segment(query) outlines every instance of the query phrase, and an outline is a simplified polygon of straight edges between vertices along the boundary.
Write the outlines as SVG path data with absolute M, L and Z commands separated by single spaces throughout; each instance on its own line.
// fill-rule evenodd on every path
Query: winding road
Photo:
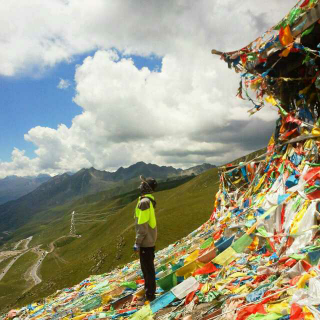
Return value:
M 2 279 L 10 269 L 12 266 L 17 260 L 18 259 L 27 252 L 24 252 L 14 257 L 10 262 L 4 269 L 1 273 L 0 276 L 0 282 Z
M 40 245 L 31 249 L 34 252 L 38 255 L 38 258 L 34 265 L 25 273 L 25 279 L 31 278 L 32 279 L 34 284 L 28 287 L 27 291 L 31 289 L 34 286 L 42 282 L 42 279 L 39 277 L 38 272 L 40 268 L 43 261 L 48 254 L 53 253 L 56 260 L 63 263 L 67 263 L 67 261 L 66 261 L 60 257 L 54 252 L 55 248 L 55 242 L 63 238 L 70 237 L 75 237 L 71 235 L 64 235 L 52 241 L 48 246 L 49 247 L 49 251 L 44 250 L 40 249 Z
M 25 240 L 26 239 L 23 239 L 19 241 L 14 245 L 13 250 L 17 250 L 17 249 L 21 242 Z
M 33 283 L 32 287 L 40 283 L 41 283 L 42 279 L 38 276 L 38 271 L 40 267 L 42 262 L 48 253 L 47 251 L 40 249 L 40 245 L 38 246 L 31 249 L 31 250 L 38 255 L 38 258 L 31 268 L 25 273 L 25 279 L 30 278 L 32 279 Z M 30 288 L 29 286 L 28 291 Z
M 30 242 L 32 240 L 33 236 L 31 236 L 26 239 L 24 240 L 26 240 L 24 244 L 24 248 L 21 250 L 27 250 Z
M 11 251 L 6 251 L 0 252 L 0 262 L 8 259 L 14 256 L 14 257 L 2 271 L 0 271 L 0 282 L 3 278 L 18 259 L 27 252 L 31 251 L 37 254 L 37 259 L 33 265 L 25 272 L 24 277 L 27 281 L 31 280 L 32 282 L 25 291 L 25 292 L 29 290 L 36 285 L 42 282 L 42 280 L 39 275 L 39 270 L 43 261 L 48 254 L 53 253 L 55 258 L 57 262 L 68 263 L 63 258 L 59 257 L 57 253 L 54 252 L 55 248 L 55 242 L 63 238 L 70 237 L 79 237 L 72 235 L 65 235 L 58 238 L 53 241 L 48 245 L 49 251 L 44 250 L 40 248 L 40 245 L 32 248 L 29 248 L 30 241 L 32 240 L 32 236 L 28 238 L 20 240 L 16 243 Z M 18 250 L 18 247 L 24 242 L 22 249 Z M 3 257 L 1 260 L 1 255 Z
M 10 269 L 15 262 L 23 255 L 31 249 L 28 249 L 29 244 L 32 239 L 32 235 L 30 238 L 24 239 L 21 240 L 16 243 L 13 249 L 13 251 L 16 250 L 21 253 L 15 256 L 9 263 L 2 271 L 0 274 L 0 282 L 6 274 Z M 17 250 L 18 246 L 25 240 L 24 247 L 22 250 Z M 8 259 L 12 256 L 12 251 L 10 251 L 6 259 L 5 257 L 2 261 Z

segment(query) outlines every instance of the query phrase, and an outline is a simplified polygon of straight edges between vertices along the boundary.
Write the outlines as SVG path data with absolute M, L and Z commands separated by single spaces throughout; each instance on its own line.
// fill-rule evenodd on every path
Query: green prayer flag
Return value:
M 275 320 L 279 319 L 283 317 L 283 315 L 278 313 L 271 313 L 265 314 L 255 313 L 257 314 L 253 314 L 248 317 L 247 320 Z
M 299 7 L 295 7 L 297 8 L 294 8 L 290 11 L 288 19 L 288 22 L 290 26 L 295 22 L 300 15 L 302 11 Z
M 242 253 L 252 242 L 253 240 L 249 235 L 245 234 L 242 236 L 237 240 L 233 243 L 231 247 L 238 253 Z
M 283 116 L 287 116 L 288 114 L 288 112 L 283 109 L 279 104 L 278 107 L 280 112 Z
M 269 235 L 264 226 L 259 226 L 261 227 L 257 228 L 257 230 L 259 233 L 261 235 L 266 238 L 270 236 Z
M 288 257 L 295 259 L 296 260 L 301 260 L 305 258 L 305 254 L 293 254 Z
M 309 34 L 313 31 L 314 27 L 314 25 L 312 25 L 312 26 L 304 31 L 301 36 L 302 37 Z
M 137 289 L 137 285 L 135 281 L 125 281 L 127 282 L 123 282 L 119 285 L 122 286 L 133 289 Z
M 209 238 L 203 243 L 202 244 L 200 247 L 200 249 L 205 249 L 209 247 L 212 243 L 213 242 L 213 238 L 211 237 Z
M 152 314 L 151 308 L 149 303 L 148 305 L 144 306 L 137 312 L 132 315 L 129 319 L 138 320 L 151 320 L 153 319 Z

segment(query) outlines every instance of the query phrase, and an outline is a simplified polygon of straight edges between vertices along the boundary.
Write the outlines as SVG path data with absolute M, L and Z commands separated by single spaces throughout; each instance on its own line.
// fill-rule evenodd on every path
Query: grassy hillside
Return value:
M 98 274 L 106 272 L 119 265 L 123 265 L 133 259 L 132 254 L 132 248 L 135 236 L 133 215 L 138 195 L 137 190 L 123 195 L 110 196 L 104 192 L 84 198 L 74 203 L 55 208 L 48 211 L 37 214 L 30 223 L 22 228 L 12 235 L 13 240 L 33 235 L 31 245 L 40 245 L 48 250 L 54 246 L 55 250 L 46 257 L 41 268 L 41 276 L 44 281 L 30 291 L 23 294 L 19 290 L 15 290 L 14 295 L 0 301 L 0 310 L 17 305 L 23 305 L 52 293 L 58 289 L 76 284 L 91 274 Z M 158 236 L 157 249 L 161 249 L 191 232 L 207 220 L 213 209 L 214 196 L 218 189 L 218 179 L 217 168 L 208 171 L 190 180 L 174 181 L 166 182 L 172 186 L 160 184 L 159 189 L 155 194 L 157 205 Z M 115 207 L 124 207 L 110 216 L 106 215 L 106 221 L 81 224 L 76 224 L 77 232 L 82 238 L 73 238 L 61 237 L 69 234 L 70 224 L 70 215 L 65 213 L 75 210 L 80 213 L 87 212 L 105 212 Z M 7 290 L 7 286 L 0 286 L 0 297 Z
M 27 270 L 31 267 L 35 260 L 37 256 L 34 252 L 29 251 L 20 257 L 0 282 L 0 305 L 3 305 L 7 303 L 7 301 L 15 301 L 17 298 L 17 292 L 22 292 L 27 289 L 32 283 L 29 279 L 25 279 L 25 274 Z
M 139 175 L 150 176 L 155 178 L 159 181 L 165 181 L 169 178 L 182 179 L 187 175 L 192 175 L 199 174 L 214 166 L 207 164 L 200 165 L 187 170 L 177 169 L 172 167 L 160 166 L 153 164 L 147 164 L 143 162 L 139 162 L 127 168 L 120 168 L 115 172 L 100 171 L 93 168 L 87 169 L 83 169 L 72 175 L 66 173 L 56 176 L 41 184 L 38 188 L 16 200 L 10 201 L 0 205 L 0 233 L 4 231 L 13 231 L 30 222 L 34 215 L 44 210 L 58 206 L 61 206 L 71 201 L 74 201 L 88 195 L 112 189 L 117 190 L 117 194 L 121 194 L 136 189 L 140 182 Z
M 235 165 L 240 163 L 241 162 L 247 162 L 257 158 L 257 157 L 261 156 L 267 152 L 267 148 L 263 148 L 261 149 L 260 149 L 251 153 L 241 157 L 231 162 L 230 164 Z M 263 159 L 263 157 L 258 159 Z
M 76 173 L 72 178 L 72 181 L 65 181 L 65 177 L 69 179 L 67 174 L 64 175 L 54 178 L 31 193 L 22 197 L 17 200 L 9 202 L 0 206 L 0 232 L 3 239 L 0 238 L 0 245 L 8 241 L 12 236 L 4 235 L 1 231 L 9 229 L 11 234 L 18 228 L 26 225 L 30 226 L 30 222 L 44 220 L 50 221 L 58 215 L 59 208 L 61 208 L 62 215 L 66 211 L 65 208 L 70 206 L 78 199 L 82 204 L 83 201 L 91 203 L 93 200 L 108 199 L 112 197 L 124 194 L 137 189 L 140 183 L 139 176 L 127 181 L 121 180 L 113 183 L 110 188 L 98 193 L 93 193 L 88 191 L 89 186 L 94 185 L 91 190 L 96 190 L 99 181 L 94 183 L 86 183 L 85 193 L 82 187 L 75 187 L 82 183 Z M 166 182 L 162 182 L 164 188 L 170 188 L 185 182 L 194 177 L 192 176 L 182 176 L 180 177 L 166 178 Z M 82 193 L 91 195 L 88 198 Z M 90 169 L 84 172 L 86 173 L 90 172 Z M 55 183 L 55 179 L 60 181 Z
M 0 241 L 0 245 L 6 244 L 8 246 L 11 242 L 26 238 L 32 235 L 36 235 L 30 245 L 48 243 L 66 233 L 53 232 L 51 237 L 50 227 L 56 224 L 60 226 L 65 223 L 70 225 L 70 213 L 74 210 L 78 212 L 101 210 L 104 211 L 109 207 L 113 207 L 112 203 L 116 198 L 121 198 L 121 204 L 122 206 L 126 205 L 138 197 L 139 194 L 137 188 L 139 184 L 137 177 L 136 181 L 129 181 L 123 185 L 104 191 L 75 200 L 70 201 L 62 205 L 58 205 L 54 207 L 40 210 L 31 217 L 28 217 L 28 222 L 14 232 L 12 232 L 8 235 L 2 235 L 5 237 Z M 173 188 L 182 184 L 194 178 L 192 175 L 188 177 L 178 177 L 173 180 L 167 179 L 168 181 L 159 183 L 158 187 L 159 191 Z M 19 206 L 18 212 L 23 212 L 25 217 L 29 212 L 27 207 Z

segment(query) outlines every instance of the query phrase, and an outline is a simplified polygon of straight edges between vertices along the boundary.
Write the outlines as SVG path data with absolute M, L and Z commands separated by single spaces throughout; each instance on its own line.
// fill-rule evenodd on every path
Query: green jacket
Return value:
M 154 247 L 157 237 L 157 227 L 155 214 L 155 210 L 154 208 L 156 203 L 152 194 L 147 194 L 139 197 L 135 211 L 135 217 L 136 239 L 136 245 L 139 247 Z

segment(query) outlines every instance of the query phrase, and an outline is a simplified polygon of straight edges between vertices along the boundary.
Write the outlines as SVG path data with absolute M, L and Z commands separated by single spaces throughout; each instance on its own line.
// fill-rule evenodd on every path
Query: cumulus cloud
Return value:
M 60 79 L 59 84 L 58 82 L 57 88 L 60 89 L 64 90 L 68 88 L 71 84 L 71 82 L 69 80 L 65 79 Z
M 188 0 L 184 1 L 156 0 L 145 1 L 141 0 L 132 1 L 128 0 L 95 0 L 93 5 L 92 0 L 54 0 L 50 1 L 34 0 L 11 0 L 0 4 L 0 41 L 1 45 L 0 58 L 0 74 L 9 76 L 19 73 L 45 69 L 52 66 L 61 61 L 70 61 L 74 55 L 99 48 L 109 48 L 114 47 L 124 52 L 145 55 L 152 53 L 163 56 L 169 53 L 177 53 L 188 50 L 190 55 L 197 46 L 204 50 L 208 50 L 215 46 L 223 50 L 231 50 L 241 47 L 263 32 L 265 27 L 274 24 L 287 13 L 296 2 L 295 0 L 248 1 L 239 2 L 235 0 L 221 1 Z
M 32 64 L 39 70 L 71 58 L 74 54 L 97 49 L 96 54 L 87 57 L 75 72 L 76 93 L 73 101 L 82 108 L 82 113 L 74 118 L 69 128 L 62 124 L 57 128 L 34 127 L 24 137 L 36 146 L 36 158 L 28 159 L 22 151 L 15 149 L 12 154 L 12 162 L 0 163 L 0 176 L 15 173 L 47 172 L 52 174 L 94 166 L 98 169 L 112 170 L 141 160 L 158 164 L 184 167 L 203 162 L 220 164 L 264 146 L 273 129 L 276 113 L 267 108 L 249 119 L 247 112 L 249 105 L 235 98 L 239 78 L 217 57 L 211 56 L 210 49 L 234 50 L 248 43 L 261 33 L 261 29 L 276 23 L 296 1 L 240 2 L 234 0 L 209 2 L 205 1 L 116 1 L 96 0 L 94 7 L 90 1 L 51 1 L 42 6 L 36 1 L 11 1 L 9 7 L 20 6 L 18 12 L 11 10 L 24 21 L 33 14 L 33 23 L 12 24 L 11 34 L 3 30 L 0 39 L 6 49 L 0 52 L 0 69 L 3 74 L 10 75 L 28 71 Z M 132 53 L 146 56 L 155 54 L 162 57 L 162 70 L 152 71 L 146 68 L 137 69 L 130 57 Z M 14 52 L 18 43 L 27 43 L 28 52 L 24 51 L 25 46 L 21 45 L 19 57 L 14 54 L 10 57 L 4 56 L 4 52 Z M 112 47 L 122 52 L 122 59 L 117 53 Z

